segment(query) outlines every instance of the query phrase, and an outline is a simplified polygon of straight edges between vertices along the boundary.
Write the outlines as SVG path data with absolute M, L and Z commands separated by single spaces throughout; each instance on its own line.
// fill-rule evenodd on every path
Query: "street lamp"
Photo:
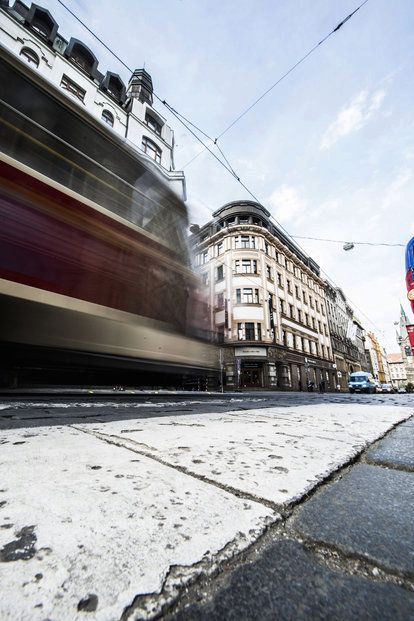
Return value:
M 352 250 L 354 248 L 354 244 L 351 242 L 346 242 L 343 246 L 343 250 L 346 251 Z

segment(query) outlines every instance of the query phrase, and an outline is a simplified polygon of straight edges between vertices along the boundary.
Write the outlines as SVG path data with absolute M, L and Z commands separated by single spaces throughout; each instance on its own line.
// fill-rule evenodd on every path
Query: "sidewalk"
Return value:
M 0 616 L 2 620 L 59 621 L 85 619 L 103 620 L 151 618 L 163 612 L 176 619 L 295 619 L 328 618 L 406 619 L 414 615 L 414 595 L 409 589 L 414 580 L 412 508 L 414 504 L 414 421 L 402 422 L 412 414 L 408 407 L 327 404 L 154 418 L 101 423 L 98 414 L 94 423 L 0 431 Z M 398 429 L 390 434 L 342 477 L 320 484 L 398 424 Z

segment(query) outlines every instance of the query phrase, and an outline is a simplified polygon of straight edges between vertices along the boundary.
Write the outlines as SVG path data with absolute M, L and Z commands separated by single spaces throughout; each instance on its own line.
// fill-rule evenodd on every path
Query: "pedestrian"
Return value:
M 339 392 L 341 391 L 341 387 L 339 383 L 336 385 L 336 391 Z
M 320 393 L 324 393 L 325 391 L 325 382 L 322 378 L 321 381 L 319 383 L 319 391 Z

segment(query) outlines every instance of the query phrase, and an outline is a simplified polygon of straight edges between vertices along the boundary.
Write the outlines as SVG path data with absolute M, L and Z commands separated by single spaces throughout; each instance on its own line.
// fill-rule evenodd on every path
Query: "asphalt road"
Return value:
M 414 406 L 414 394 L 382 394 L 368 395 L 364 394 L 283 392 L 272 393 L 266 392 L 213 393 L 181 392 L 167 394 L 162 392 L 154 393 L 144 393 L 132 390 L 118 391 L 93 389 L 60 393 L 56 390 L 40 395 L 0 395 L 0 429 L 6 429 L 44 425 L 58 425 L 89 421 L 111 421 L 137 419 L 184 414 L 189 415 L 216 412 L 224 412 L 236 409 L 241 411 L 256 408 L 291 407 L 321 404 L 349 404 Z

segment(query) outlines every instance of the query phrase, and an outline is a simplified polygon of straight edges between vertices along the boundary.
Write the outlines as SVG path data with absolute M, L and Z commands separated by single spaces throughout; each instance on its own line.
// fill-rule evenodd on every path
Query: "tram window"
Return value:
M 105 109 L 102 113 L 102 120 L 106 123 L 111 127 L 115 126 L 114 125 L 114 117 L 111 112 Z
M 161 155 L 162 153 L 160 148 L 153 142 L 148 138 L 144 136 L 142 140 L 142 150 L 148 155 L 158 163 L 161 163 Z
M 20 55 L 30 64 L 34 64 L 37 68 L 39 65 L 39 59 L 36 53 L 32 50 L 29 48 L 25 47 L 20 51 Z
M 63 75 L 60 86 L 64 89 L 68 91 L 78 99 L 83 102 L 85 97 L 86 91 L 80 87 L 65 75 Z

